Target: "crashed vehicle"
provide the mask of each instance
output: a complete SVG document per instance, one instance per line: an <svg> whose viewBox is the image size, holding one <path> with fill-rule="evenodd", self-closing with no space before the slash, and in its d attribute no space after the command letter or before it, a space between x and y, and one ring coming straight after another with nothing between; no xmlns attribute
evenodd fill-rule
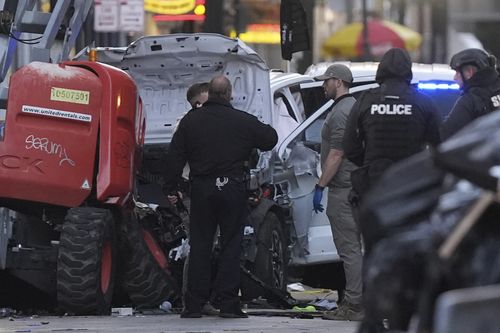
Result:
<svg viewBox="0 0 500 333"><path fill-rule="evenodd" d="M315 185L321 172L319 155L321 142L321 129L327 114L333 102L325 100L322 87L322 82L305 82L300 85L300 92L303 97L302 101L310 101L305 108L306 119L276 148L276 158L273 164L273 177L272 184L291 204L295 239L291 248L290 265L297 267L307 267L309 272L313 271L309 267L313 267L320 271L324 265L338 262L339 258L333 242L330 225L325 212L314 213L312 207L312 199ZM442 119L449 111L460 94L459 86L453 81L454 73L447 64L424 64L414 63L412 67L413 77L411 84L431 97L438 107ZM353 74L353 84L349 91L356 97L366 90L378 86L375 80L375 76L378 64L373 62L339 62L349 67ZM313 77L323 74L331 63L321 63L310 67L305 73ZM337 265L336 269L325 278L338 283L342 280L337 275L343 274ZM327 199L324 195L322 205L327 205ZM327 287L328 281L318 281ZM335 289L341 286L329 285ZM311 101L311 96L315 96L315 101Z"/></svg>
<svg viewBox="0 0 500 333"><path fill-rule="evenodd" d="M249 197L250 216L245 229L243 260L245 269L271 288L285 290L290 274L295 278L308 275L310 283L341 290L343 285L340 259L334 246L329 223L325 213L313 214L312 205L313 190L320 172L319 159L321 126L333 101L326 101L321 82L314 81L313 77L324 72L328 64L312 65L307 74L289 73L269 70L261 58L241 41L218 35L201 33L143 37L126 48L98 48L98 60L122 68L131 75L139 88L147 118L144 159L146 180L151 183L161 184L162 163L176 124L190 108L185 97L186 90L193 83L208 81L217 74L227 75L233 85L233 105L256 116L262 121L275 127L279 135L279 142L273 151L259 154L250 168ZM454 72L446 65L413 64L414 75L412 83L432 96L444 114L448 112L459 94L458 87L453 80ZM377 85L374 79L378 63L347 63L353 72L354 82L351 92L356 95ZM265 293L261 285L245 277L242 284L242 294L247 300ZM334 271L327 274L317 273L334 263ZM87 57L89 50L82 50L77 58ZM324 282L317 279L321 275L325 277Z"/></svg>
<svg viewBox="0 0 500 333"><path fill-rule="evenodd" d="M296 74L291 78L288 74L270 71L262 59L250 48L239 40L213 34L201 33L143 37L134 42L126 48L96 48L98 60L120 68L130 74L139 88L146 118L145 140L141 178L143 187L156 188L138 200L159 204L165 200L161 192L163 162L176 125L190 108L186 98L186 90L194 83L210 81L215 75L224 74L231 80L233 86L232 103L234 107L248 112L276 128L281 142L305 119L305 108L300 91L299 83L315 81L308 76ZM262 285L282 291L286 290L286 269L289 259L289 250L293 228L289 202L281 203L272 192L272 151L255 157L254 165L249 165L251 175L249 197L250 216L245 231L243 262L243 270L253 275L253 279L244 277L242 291L243 299L251 299L263 294ZM74 59L85 59L91 51L85 48ZM171 252L170 262L174 262L182 249Z"/></svg>

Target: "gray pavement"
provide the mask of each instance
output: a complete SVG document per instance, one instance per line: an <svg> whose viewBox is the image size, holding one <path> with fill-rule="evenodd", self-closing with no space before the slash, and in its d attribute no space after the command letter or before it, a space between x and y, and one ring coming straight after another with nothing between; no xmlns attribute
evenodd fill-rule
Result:
<svg viewBox="0 0 500 333"><path fill-rule="evenodd" d="M217 317L205 317L197 319L181 319L178 314L166 313L158 309L129 316L50 316L0 317L0 333L12 332L49 333L79 332L84 333L110 333L114 332L133 333L141 332L148 333L167 333L172 332L195 333L222 333L235 332L258 333L332 333L355 333L358 323L354 322L322 320L320 316L321 312L303 313L312 318L308 319L293 318L301 314L289 310L267 309L261 308L255 309L245 309L250 316L246 319L225 319ZM337 300L337 292L327 289L320 289L304 286L306 290L299 292L291 292L292 298L305 303L323 299L333 301ZM133 313L132 308L117 308L125 311L115 313Z"/></svg>
<svg viewBox="0 0 500 333"><path fill-rule="evenodd" d="M320 318L308 319L298 319L280 316L251 316L246 319L225 319L217 317L205 317L197 319L182 319L176 314L166 314L164 315L139 315L118 317L112 316L91 316L87 317L79 316L64 317L50 316L11 318L0 318L0 333L13 332L53 333L70 332L94 333L129 332L165 333L172 332L197 333L220 333L237 332L260 333L303 333L307 332L316 333L354 333L358 324L354 322L334 321L324 320Z"/></svg>

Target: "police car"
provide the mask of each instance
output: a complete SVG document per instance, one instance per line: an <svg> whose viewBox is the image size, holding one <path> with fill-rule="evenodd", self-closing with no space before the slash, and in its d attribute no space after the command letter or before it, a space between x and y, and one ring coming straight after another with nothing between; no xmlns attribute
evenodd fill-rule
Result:
<svg viewBox="0 0 500 333"><path fill-rule="evenodd" d="M413 78L411 84L418 88L418 89L431 97L438 107L441 119L445 117L450 110L460 93L458 84L453 79L455 72L446 64L432 64L412 63ZM350 68L353 74L353 86L350 90L356 97L362 91L379 85L375 81L376 70L378 66L378 62L335 62L345 65ZM305 74L314 77L320 75L325 72L327 67L334 62L324 62L312 65L306 70ZM315 83L320 85L321 83Z"/></svg>
<svg viewBox="0 0 500 333"><path fill-rule="evenodd" d="M339 257L333 243L330 226L325 213L317 214L312 211L313 190L319 175L320 130L326 115L333 102L326 100L321 83L316 81L312 77L322 74L331 63L322 63L311 66L305 74L271 71L257 53L241 41L216 34L199 33L143 37L124 48L98 48L98 60L119 67L131 75L138 86L146 116L144 164L150 172L151 180L159 179L165 152L172 137L175 125L190 108L186 100L186 90L193 83L208 81L215 75L225 74L233 84L232 104L237 108L248 112L276 128L280 139L274 151L260 154L251 168L251 178L249 186L251 191L250 207L251 213L245 229L243 259L247 268L265 283L275 288L286 289L288 273L304 270L314 277L320 276L315 269L339 263ZM446 65L433 65L413 64L413 83L432 96L440 108L442 115L446 114L459 94L458 87L453 81L454 72ZM376 86L375 75L378 63L344 63L352 69L354 81L351 91L355 96L365 90ZM262 294L261 287L245 278L243 284L243 296L251 298ZM335 279L329 274L321 274L331 283L323 283L325 287L342 288L331 284ZM89 50L84 50L75 57L80 60L85 57Z"/></svg>

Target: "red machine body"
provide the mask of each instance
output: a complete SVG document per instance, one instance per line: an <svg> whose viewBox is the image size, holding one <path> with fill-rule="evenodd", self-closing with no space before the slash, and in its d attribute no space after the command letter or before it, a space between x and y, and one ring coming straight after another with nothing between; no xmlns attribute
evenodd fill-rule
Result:
<svg viewBox="0 0 500 333"><path fill-rule="evenodd" d="M93 1L60 0L53 2L49 13L39 11L37 1L0 0L4 38L7 46L0 48L0 170L0 306L24 310L38 309L84 315L109 315L115 295L119 300L127 296L137 307L154 308L177 293L177 283L163 265L167 260L166 250L178 245L169 240L180 241L183 236L181 218L156 213L151 207L136 203L139 193L136 187L141 160L146 125L136 82L125 71L96 61L96 57L89 57L92 61L67 61L80 32L86 33L81 28L93 6ZM26 42L24 33L41 35ZM23 48L16 48L18 42L24 43ZM58 38L64 33L62 42Z"/></svg>
<svg viewBox="0 0 500 333"><path fill-rule="evenodd" d="M127 73L113 67L94 62L68 62L57 64L34 62L19 69L11 76L3 139L0 137L0 198L6 198L46 203L69 207L79 206L94 193L97 201L122 204L129 198L134 186L133 181L138 161L135 157L142 140L144 121L136 86Z"/></svg>

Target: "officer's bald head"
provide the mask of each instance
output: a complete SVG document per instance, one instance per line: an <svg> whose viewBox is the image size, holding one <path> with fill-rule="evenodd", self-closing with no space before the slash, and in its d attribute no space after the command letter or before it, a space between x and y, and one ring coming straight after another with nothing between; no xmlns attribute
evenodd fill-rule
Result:
<svg viewBox="0 0 500 333"><path fill-rule="evenodd" d="M214 77L210 82L209 85L209 97L214 98L219 98L223 99L228 102L230 101L232 93L232 89L231 84L228 78L222 75Z"/></svg>

